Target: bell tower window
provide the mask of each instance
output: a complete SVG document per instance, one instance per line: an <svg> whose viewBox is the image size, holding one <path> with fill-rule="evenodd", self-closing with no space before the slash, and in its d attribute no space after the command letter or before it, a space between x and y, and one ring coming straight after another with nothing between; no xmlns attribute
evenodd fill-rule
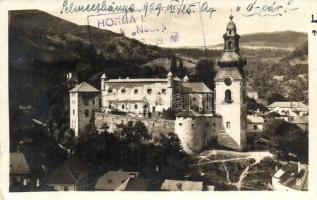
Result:
<svg viewBox="0 0 317 200"><path fill-rule="evenodd" d="M232 41L228 41L228 49L231 50L232 48Z"/></svg>
<svg viewBox="0 0 317 200"><path fill-rule="evenodd" d="M232 103L232 99L231 92L230 90L226 90L225 93L225 102L230 103Z"/></svg>

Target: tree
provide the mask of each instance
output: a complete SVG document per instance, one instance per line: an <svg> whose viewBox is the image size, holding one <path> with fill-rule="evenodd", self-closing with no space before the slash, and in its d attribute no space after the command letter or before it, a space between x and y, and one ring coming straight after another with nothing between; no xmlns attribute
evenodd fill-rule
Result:
<svg viewBox="0 0 317 200"><path fill-rule="evenodd" d="M211 60L203 59L198 62L195 69L195 73L193 77L194 79L194 81L201 81L205 83L209 88L213 89L214 87L214 82L213 80L216 75L216 70L214 66L214 62Z"/></svg>
<svg viewBox="0 0 317 200"><path fill-rule="evenodd" d="M169 120L175 120L176 118L176 113L173 109L169 108L168 109L163 111L162 114L163 118Z"/></svg>
<svg viewBox="0 0 317 200"><path fill-rule="evenodd" d="M133 129L133 133L135 134L133 134L135 138L135 141L139 143L147 141L151 139L152 137L149 133L148 129L147 128L143 122L139 121L137 121L134 126Z"/></svg>
<svg viewBox="0 0 317 200"><path fill-rule="evenodd" d="M295 154L297 159L302 161L307 162L308 156L308 134L303 131L297 126L294 124L287 122L283 120L274 120L267 124L263 133L263 135L271 142L270 151L278 157L285 158L291 158L290 154Z"/></svg>
<svg viewBox="0 0 317 200"><path fill-rule="evenodd" d="M268 98L268 103L271 104L275 102L277 102L286 101L287 99L282 95L278 93L272 93Z"/></svg>

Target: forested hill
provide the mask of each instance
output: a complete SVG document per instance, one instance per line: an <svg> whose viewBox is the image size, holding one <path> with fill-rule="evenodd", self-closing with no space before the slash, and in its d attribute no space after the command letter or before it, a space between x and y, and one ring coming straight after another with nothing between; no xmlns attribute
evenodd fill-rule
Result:
<svg viewBox="0 0 317 200"><path fill-rule="evenodd" d="M200 60L206 58L211 59L213 62L202 62L209 63L213 67L216 57L220 55L221 50L177 49L167 49L146 45L140 42L109 31L86 26L80 26L38 10L20 11L9 11L10 22L9 27L9 83L10 115L12 119L21 112L17 108L21 105L26 106L31 105L33 109L32 115L37 118L52 121L61 126L68 122L68 89L65 85L66 73L72 72L78 76L79 81L86 81L98 88L100 87L100 79L101 73L105 72L109 78L120 77L165 77L168 70L168 64L174 63L163 58L170 59L176 55L183 67L195 71ZM242 49L241 53L248 58L248 66L250 77L257 80L264 77L272 79L274 73L290 73L288 66L295 66L291 69L297 69L298 65L304 65L299 69L306 69L305 60L307 60L307 52L304 46L296 48L291 56L288 51L276 49ZM267 79L258 82L257 90L263 98L268 97ZM302 34L296 34L299 38L291 37L283 42L297 41L292 45L303 39ZM295 77L291 77L290 82L282 82L287 86L282 88L291 88L290 84ZM159 66L161 57L166 66ZM282 57L286 62L277 63ZM262 72L268 73L268 76L262 76ZM287 94L291 91L286 90L282 92ZM273 62L269 63L268 58ZM147 64L151 65L144 68ZM302 53L306 55L297 55Z"/></svg>
<svg viewBox="0 0 317 200"><path fill-rule="evenodd" d="M109 78L130 76L131 77L158 76L166 76L167 71L163 70L156 70L160 73L145 72L140 66L145 63L154 59L165 56L167 57L159 47L146 45L140 42L109 31L86 26L80 26L37 10L23 11L9 11L10 22L9 25L9 82L10 116L13 125L17 115L21 114L19 110L19 106L32 106L32 117L46 121L48 120L58 124L60 126L68 122L68 89L65 84L66 78L66 73L71 72L78 76L79 81L86 81L98 88L100 87L100 76L104 71Z"/></svg>

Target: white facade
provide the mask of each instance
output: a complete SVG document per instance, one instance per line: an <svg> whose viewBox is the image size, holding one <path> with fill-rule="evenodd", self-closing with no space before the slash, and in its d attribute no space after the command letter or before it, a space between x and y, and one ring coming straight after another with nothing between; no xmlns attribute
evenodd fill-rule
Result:
<svg viewBox="0 0 317 200"><path fill-rule="evenodd" d="M71 90L69 94L70 104L70 129L73 129L76 137L83 133L85 126L90 123L94 116L94 113L96 109L95 98L97 96L99 92L97 89L85 82L83 82Z"/></svg>
<svg viewBox="0 0 317 200"><path fill-rule="evenodd" d="M231 85L226 85L224 81L220 81L216 82L215 93L215 107L216 113L222 116L222 123L219 135L219 139L218 142L223 145L230 148L234 147L234 149L239 150L244 150L246 147L246 103L245 98L243 94L245 91L245 87L244 80L233 80ZM232 102L226 102L226 91L231 91L231 96Z"/></svg>
<svg viewBox="0 0 317 200"><path fill-rule="evenodd" d="M108 110L116 110L124 112L131 113L137 115L145 115L149 113L160 113L170 108L173 93L172 82L172 77L169 77L165 79L112 79L110 80L102 79L102 89L101 93L102 97L102 108L107 111Z"/></svg>

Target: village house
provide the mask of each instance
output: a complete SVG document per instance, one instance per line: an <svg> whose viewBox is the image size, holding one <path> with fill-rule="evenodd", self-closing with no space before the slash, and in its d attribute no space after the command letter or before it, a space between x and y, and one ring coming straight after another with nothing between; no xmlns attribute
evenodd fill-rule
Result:
<svg viewBox="0 0 317 200"><path fill-rule="evenodd" d="M161 186L161 191L214 191L214 186L209 186L199 181L191 181L173 180L165 179Z"/></svg>
<svg viewBox="0 0 317 200"><path fill-rule="evenodd" d="M296 102L292 101L290 102L275 102L271 104L268 106L267 107L269 110L274 111L280 114L281 113L283 113L289 115L288 113L293 112L300 116L307 115L308 113L308 106L301 102Z"/></svg>
<svg viewBox="0 0 317 200"><path fill-rule="evenodd" d="M63 163L54 170L47 176L45 180L46 184L54 189L54 190L59 191L78 191L85 190L89 184L88 179L90 172L90 171L89 167L85 164L76 159L69 159Z"/></svg>
<svg viewBox="0 0 317 200"><path fill-rule="evenodd" d="M10 153L10 187L13 186L21 185L25 186L31 183L31 174L30 167L27 161L26 160L24 153L20 152L12 152L14 153Z"/></svg>
<svg viewBox="0 0 317 200"><path fill-rule="evenodd" d="M280 169L276 171L272 178L272 185L275 191L307 191L308 189L308 166L306 165L300 164L299 161L296 167L296 164L291 163L284 166Z"/></svg>
<svg viewBox="0 0 317 200"><path fill-rule="evenodd" d="M95 190L112 191L118 191L129 190L133 188L132 184L140 184L140 187L148 187L147 181L141 180L143 181L136 181L137 178L138 180L139 172L116 171L109 171L100 177L97 181L94 188Z"/></svg>

